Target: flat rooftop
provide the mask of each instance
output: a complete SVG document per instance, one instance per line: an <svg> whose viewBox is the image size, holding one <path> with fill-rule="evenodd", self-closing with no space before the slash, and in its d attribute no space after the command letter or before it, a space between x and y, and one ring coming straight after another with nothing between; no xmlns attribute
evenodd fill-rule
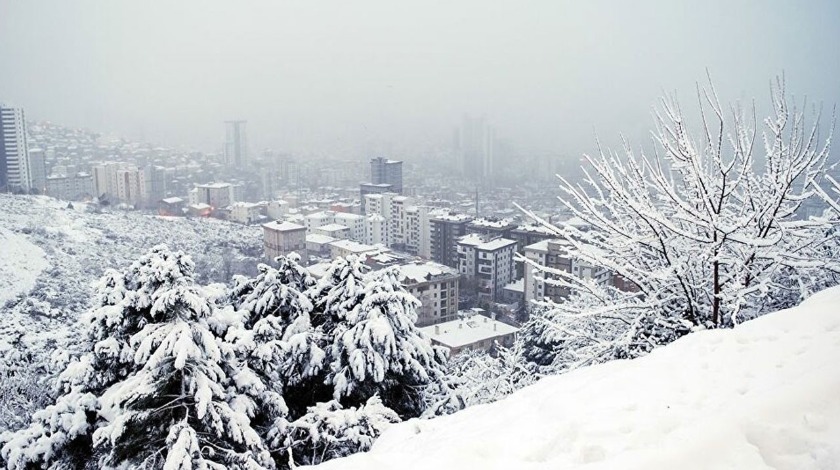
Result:
<svg viewBox="0 0 840 470"><path fill-rule="evenodd" d="M285 221L274 221L262 225L264 228L277 231L290 231L305 230L305 227L291 222Z"/></svg>
<svg viewBox="0 0 840 470"><path fill-rule="evenodd" d="M426 334L439 343L448 347L460 347L517 332L519 328L494 320L483 315L475 315L467 319L459 319L419 328Z"/></svg>

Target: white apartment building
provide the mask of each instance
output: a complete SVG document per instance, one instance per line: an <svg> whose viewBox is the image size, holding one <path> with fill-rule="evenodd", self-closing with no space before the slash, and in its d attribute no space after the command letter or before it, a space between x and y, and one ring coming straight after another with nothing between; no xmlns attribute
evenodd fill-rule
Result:
<svg viewBox="0 0 840 470"><path fill-rule="evenodd" d="M385 218L377 214L366 216L366 230L365 243L371 245L380 244L385 246L388 239L387 233L387 222Z"/></svg>
<svg viewBox="0 0 840 470"><path fill-rule="evenodd" d="M209 184L202 184L196 185L194 189L189 192L189 201L191 205L202 203L210 206L214 209L226 208L238 200L236 194L240 188L229 183L211 183Z"/></svg>
<svg viewBox="0 0 840 470"><path fill-rule="evenodd" d="M400 281L407 290L420 301L421 305L417 312L417 326L424 326L448 321L456 318L458 309L459 283L460 276L456 270L434 262L416 262L397 266Z"/></svg>
<svg viewBox="0 0 840 470"><path fill-rule="evenodd" d="M135 167L126 167L116 170L116 195L120 202L137 207L145 203L147 197L146 190L145 175L143 171Z"/></svg>
<svg viewBox="0 0 840 470"><path fill-rule="evenodd" d="M0 190L5 191L15 189L26 191L32 190L32 175L27 146L26 127L24 112L22 108L9 107L0 103Z"/></svg>
<svg viewBox="0 0 840 470"><path fill-rule="evenodd" d="M567 242L556 239L551 240L545 240L526 246L524 253L525 258L539 265L566 272L585 279L594 279L600 284L608 284L612 282L612 276L608 270L569 256L567 252ZM546 276L551 280L551 276L526 263L524 267L524 298L526 307L530 307L534 300L542 300L547 299L557 303L564 301L571 294L568 288L557 286L545 281Z"/></svg>
<svg viewBox="0 0 840 470"><path fill-rule="evenodd" d="M519 329L483 315L475 315L468 318L452 320L444 323L419 328L431 338L433 344L448 348L451 356L470 350L479 350L488 351L492 350L496 343L508 347L512 345Z"/></svg>
<svg viewBox="0 0 840 470"><path fill-rule="evenodd" d="M516 241L503 238L497 238L489 240L477 234L470 234L459 238L457 250L459 262L459 272L476 285L476 290L480 299L492 302L500 301L504 287L512 281L515 274L514 259L516 248Z"/></svg>
<svg viewBox="0 0 840 470"><path fill-rule="evenodd" d="M348 239L362 243L366 241L366 222L365 217L358 214L342 212L334 212L333 223L346 226L349 230Z"/></svg>
<svg viewBox="0 0 840 470"><path fill-rule="evenodd" d="M331 224L322 225L319 227L314 229L308 233L315 234L319 234L328 236L333 238L337 240L346 239L350 240L350 229L346 226L340 224L330 223Z"/></svg>
<svg viewBox="0 0 840 470"><path fill-rule="evenodd" d="M229 206L230 209L229 220L243 224L251 224L259 222L262 217L266 204L242 202L236 202Z"/></svg>

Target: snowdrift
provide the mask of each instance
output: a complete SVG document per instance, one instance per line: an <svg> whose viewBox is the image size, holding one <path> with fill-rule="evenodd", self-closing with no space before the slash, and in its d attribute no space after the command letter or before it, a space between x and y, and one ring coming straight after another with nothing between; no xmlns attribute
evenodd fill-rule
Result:
<svg viewBox="0 0 840 470"><path fill-rule="evenodd" d="M25 236L14 233L4 227L0 227L0 308L9 300L21 294L26 294L32 289L39 275L48 265L43 250L27 240Z"/></svg>
<svg viewBox="0 0 840 470"><path fill-rule="evenodd" d="M645 357L631 361L618 361L583 369L561 376L547 378L497 403L470 408L454 415L428 421L414 420L390 427L369 452L321 464L318 469L366 470L387 469L675 469L840 469L840 286L815 295L800 306L761 317L731 330L706 331L690 335Z"/></svg>

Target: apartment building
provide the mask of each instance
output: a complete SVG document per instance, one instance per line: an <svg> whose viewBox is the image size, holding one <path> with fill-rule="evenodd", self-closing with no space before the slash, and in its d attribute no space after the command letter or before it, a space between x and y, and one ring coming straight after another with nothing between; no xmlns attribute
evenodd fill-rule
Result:
<svg viewBox="0 0 840 470"><path fill-rule="evenodd" d="M514 264L514 257L516 246L516 241L502 238L489 239L476 234L469 234L460 238L458 242L457 251L459 262L459 271L467 279L474 282L479 299L491 302L501 302L504 287L514 280L515 271Z"/></svg>
<svg viewBox="0 0 840 470"><path fill-rule="evenodd" d="M285 255L295 252L301 256L302 262L306 263L308 256L306 245L306 227L295 223L274 221L263 225L264 233L264 244L265 256L269 259L273 259L278 256Z"/></svg>
<svg viewBox="0 0 840 470"><path fill-rule="evenodd" d="M430 262L414 262L397 266L400 281L407 290L420 301L421 305L417 312L418 316L416 324L422 326L449 321L455 318L458 310L459 286L460 275L456 270L438 263Z"/></svg>

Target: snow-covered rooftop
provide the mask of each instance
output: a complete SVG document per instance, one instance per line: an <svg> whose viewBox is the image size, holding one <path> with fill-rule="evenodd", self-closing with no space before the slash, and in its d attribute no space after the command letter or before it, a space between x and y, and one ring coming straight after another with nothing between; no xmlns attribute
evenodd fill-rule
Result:
<svg viewBox="0 0 840 470"><path fill-rule="evenodd" d="M264 224L263 223L263 227L271 230L280 231L286 231L305 230L305 227L291 222L285 221L275 221Z"/></svg>
<svg viewBox="0 0 840 470"><path fill-rule="evenodd" d="M232 185L229 183L208 183L206 184L197 184L196 186L197 188L214 189L221 189L230 188Z"/></svg>
<svg viewBox="0 0 840 470"><path fill-rule="evenodd" d="M327 232L333 232L349 230L350 229L346 226L341 224L337 224L333 223L334 224L329 224L323 225L317 228L317 230L319 230Z"/></svg>
<svg viewBox="0 0 840 470"><path fill-rule="evenodd" d="M320 234L316 233L310 233L312 234L307 234L305 239L307 243L324 244L328 244L336 241L336 239L327 235Z"/></svg>
<svg viewBox="0 0 840 470"><path fill-rule="evenodd" d="M485 237L477 234L467 234L459 239L458 243L464 245L469 245L474 247L479 250L486 251L494 251L511 245L515 245L516 241L504 238L495 238L485 242Z"/></svg>
<svg viewBox="0 0 840 470"><path fill-rule="evenodd" d="M419 328L426 334L439 343L448 347L460 347L493 338L517 332L518 328L487 317L482 315L476 315L466 319L459 319Z"/></svg>
<svg viewBox="0 0 840 470"><path fill-rule="evenodd" d="M167 204L176 204L184 202L185 201L181 198L177 197L171 197L169 198L165 198L161 201Z"/></svg>
<svg viewBox="0 0 840 470"><path fill-rule="evenodd" d="M506 247L513 245L516 245L516 241L503 238L495 238L476 247L480 250L493 251Z"/></svg>
<svg viewBox="0 0 840 470"><path fill-rule="evenodd" d="M351 240L341 239L343 240L338 240L330 244L344 250L348 251L352 253L359 254L374 251L378 249L377 247L360 243Z"/></svg>
<svg viewBox="0 0 840 470"><path fill-rule="evenodd" d="M542 240L540 241L532 244L525 247L526 252L527 251L534 251L547 252L548 250L548 240Z"/></svg>
<svg viewBox="0 0 840 470"><path fill-rule="evenodd" d="M473 407L449 416L427 420L411 420L388 428L369 452L327 462L316 468L324 470L447 469L576 469L699 470L703 469L780 470L836 468L840 458L840 368L837 364L840 351L840 286L812 296L799 307L772 313L730 329L696 332L636 360L619 360L544 379L496 403Z"/></svg>
<svg viewBox="0 0 840 470"><path fill-rule="evenodd" d="M428 281L442 276L451 277L457 277L458 273L450 267L437 263L429 261L430 262L417 262L398 266L400 277L400 281L404 284L415 284Z"/></svg>
<svg viewBox="0 0 840 470"><path fill-rule="evenodd" d="M554 236L555 232L544 226L539 224L525 224L517 227L514 231L523 232L537 233L546 235L550 236Z"/></svg>
<svg viewBox="0 0 840 470"><path fill-rule="evenodd" d="M524 278L521 278L508 284L504 286L504 289L510 291L524 293Z"/></svg>
<svg viewBox="0 0 840 470"><path fill-rule="evenodd" d="M436 214L432 217L436 220L448 221L455 222L463 222L468 221L472 219L472 217L466 214L448 213L443 213L439 214Z"/></svg>
<svg viewBox="0 0 840 470"><path fill-rule="evenodd" d="M496 220L483 218L479 218L471 221L470 224L471 226L488 228L505 228L514 225L512 221L508 219L500 219Z"/></svg>

